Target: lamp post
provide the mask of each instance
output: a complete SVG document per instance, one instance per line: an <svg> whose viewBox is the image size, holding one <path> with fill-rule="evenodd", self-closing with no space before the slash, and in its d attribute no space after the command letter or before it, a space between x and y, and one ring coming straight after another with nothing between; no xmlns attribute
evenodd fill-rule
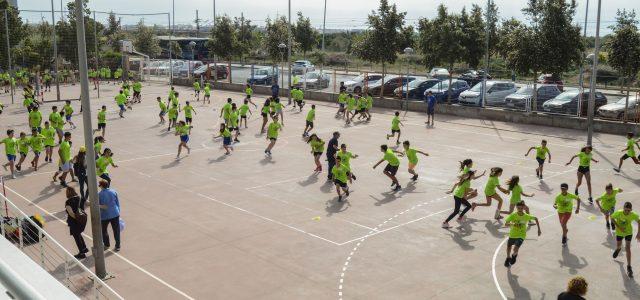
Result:
<svg viewBox="0 0 640 300"><path fill-rule="evenodd" d="M410 67L409 60L409 56L414 53L414 49L410 48L412 47L408 47L404 49L404 53L407 57L406 56L407 66L407 75L405 79L406 81L406 91L405 89L406 95L407 106L408 108L409 92L409 87L408 89L409 83L409 78Z"/></svg>
<svg viewBox="0 0 640 300"><path fill-rule="evenodd" d="M284 61L284 53L287 48L287 45L283 43L279 43L278 47L280 51L281 57L280 63L281 61L281 69L280 74L281 72L281 83L284 83L284 67L282 64Z"/></svg>
<svg viewBox="0 0 640 300"><path fill-rule="evenodd" d="M600 27L601 5L602 0L598 0L598 4L596 24L595 49L593 59L592 75L590 85L590 90L588 102L588 112L587 110L588 126L587 130L588 132L587 141L587 145L592 146L593 127L593 123L595 100L595 88L597 76L598 62L600 46ZM580 98L579 101L583 101Z"/></svg>

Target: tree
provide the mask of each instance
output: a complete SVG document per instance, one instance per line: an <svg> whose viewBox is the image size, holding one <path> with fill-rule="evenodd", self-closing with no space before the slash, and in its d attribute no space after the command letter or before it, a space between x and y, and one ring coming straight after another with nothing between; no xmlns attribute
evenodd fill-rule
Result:
<svg viewBox="0 0 640 300"><path fill-rule="evenodd" d="M308 17L304 17L301 12L297 12L298 17L296 25L292 28L293 32L293 36L298 46L299 50L303 52L303 55L306 59L306 53L312 50L317 44L317 32L311 25L310 19Z"/></svg>
<svg viewBox="0 0 640 300"><path fill-rule="evenodd" d="M461 18L457 16L449 14L445 6L441 4L438 7L438 13L435 19L431 20L423 18L419 20L419 41L418 45L423 55L423 60L428 69L442 64L446 64L449 70L449 81L448 102L450 103L452 76L451 72L453 68L454 63L461 60L465 52L463 45L463 41L465 37L461 25Z"/></svg>
<svg viewBox="0 0 640 300"><path fill-rule="evenodd" d="M133 44L136 51L143 53L147 55L152 58L160 54L162 50L160 46L159 41L152 28L144 25L142 19L137 25L137 29L133 35Z"/></svg>
<svg viewBox="0 0 640 300"><path fill-rule="evenodd" d="M629 96L631 83L635 78L640 70L640 33L638 30L638 22L635 17L636 17L635 11L618 10L616 21L616 25L611 27L614 31L611 37L605 45L608 56L608 61L609 65L617 70L625 78L627 86L627 102ZM626 120L626 109L625 116L624 120Z"/></svg>
<svg viewBox="0 0 640 300"><path fill-rule="evenodd" d="M462 47L464 48L464 52L462 56L463 60L468 64L470 68L477 69L485 53L485 45L486 29L482 14L482 10L479 6L474 4L472 8L471 15L467 15L464 7L460 16L460 27L464 29L463 34Z"/></svg>
<svg viewBox="0 0 640 300"><path fill-rule="evenodd" d="M58 55L67 60L76 66L78 62L77 57L78 48L77 45L76 18L75 9L75 2L67 2L67 8L69 12L66 20L57 22L55 30L57 34L57 39ZM104 30L104 26L89 17L90 11L87 6L88 4L88 0L83 0L83 18L85 25L85 41L88 56L95 56L96 43L100 43L100 39L93 34L94 30L101 32Z"/></svg>
<svg viewBox="0 0 640 300"><path fill-rule="evenodd" d="M239 54L241 61L245 56L249 55L254 48L257 43L256 42L254 32L256 28L256 25L251 25L251 21L242 16L239 18L235 17L234 22L234 28L237 33L237 47L236 52L238 56Z"/></svg>
<svg viewBox="0 0 640 300"><path fill-rule="evenodd" d="M493 55L497 54L498 50L495 46L499 43L500 38L498 25L499 17L499 13L498 8L493 0L490 0L488 10L486 13L486 19L488 20L489 34L489 55Z"/></svg>
<svg viewBox="0 0 640 300"><path fill-rule="evenodd" d="M354 42L352 50L356 56L366 61L382 64L382 85L384 85L384 76L386 72L386 64L395 62L399 51L402 51L401 47L403 43L402 32L405 21L406 12L398 12L395 4L390 6L387 0L380 0L380 4L377 12L373 11L369 14L367 23L369 28L363 35L357 38ZM381 98L385 90L381 89Z"/></svg>
<svg viewBox="0 0 640 300"><path fill-rule="evenodd" d="M266 22L266 32L264 40L264 48L266 49L267 55L274 63L281 61L282 57L282 50L278 47L280 43L288 44L288 37L287 28L288 24L287 20L284 16L275 20L267 19Z"/></svg>
<svg viewBox="0 0 640 300"><path fill-rule="evenodd" d="M208 42L208 46L213 54L223 59L230 61L234 53L237 46L237 33L229 16L225 15L216 18L216 26L210 31L210 41Z"/></svg>
<svg viewBox="0 0 640 300"><path fill-rule="evenodd" d="M14 47L22 41L26 35L26 29L23 24L21 17L19 16L19 12L14 6L9 6L7 0L0 0L0 9L7 9L8 24L9 28L9 46ZM7 48L5 30L0 30L0 54L0 67L6 70L9 66L8 65ZM5 22L4 16L3 12L0 16L0 23L4 27Z"/></svg>
<svg viewBox="0 0 640 300"><path fill-rule="evenodd" d="M121 22L117 17L115 13L111 12L108 17L107 26L103 33L106 38L106 43L112 51L120 51L119 41L127 39L127 34L121 30Z"/></svg>
<svg viewBox="0 0 640 300"><path fill-rule="evenodd" d="M172 57L178 57L183 58L183 53L182 48L178 42L172 40L170 44L172 55Z"/></svg>

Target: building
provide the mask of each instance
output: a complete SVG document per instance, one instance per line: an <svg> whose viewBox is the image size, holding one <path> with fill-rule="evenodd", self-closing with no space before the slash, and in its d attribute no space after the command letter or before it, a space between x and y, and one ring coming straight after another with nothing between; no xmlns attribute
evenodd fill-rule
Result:
<svg viewBox="0 0 640 300"><path fill-rule="evenodd" d="M171 54L174 59L208 60L209 56L209 50L207 46L207 42L210 38L183 37L178 37L172 36L171 38L168 36L157 36L162 50L160 57L164 58L168 58L169 40L173 42L177 42L182 50L182 55ZM192 42L195 43L194 46L190 46Z"/></svg>

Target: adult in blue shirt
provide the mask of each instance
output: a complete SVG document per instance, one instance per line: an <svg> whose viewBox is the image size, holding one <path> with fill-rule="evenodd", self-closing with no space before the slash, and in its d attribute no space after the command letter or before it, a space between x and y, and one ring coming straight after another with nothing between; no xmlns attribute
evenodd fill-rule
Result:
<svg viewBox="0 0 640 300"><path fill-rule="evenodd" d="M274 81L274 82L271 87L272 98L276 98L279 97L279 86L277 81Z"/></svg>
<svg viewBox="0 0 640 300"><path fill-rule="evenodd" d="M426 96L427 106L427 120L425 123L429 126L434 126L434 118L435 110L436 102L437 104L436 98L432 93L431 91L428 91Z"/></svg>
<svg viewBox="0 0 640 300"><path fill-rule="evenodd" d="M98 195L99 197L99 201L103 242L105 249L110 248L110 242L107 230L108 226L111 225L115 241L115 246L114 251L120 251L120 226L119 222L120 212L120 205L118 196L116 191L110 188L108 182L102 179L99 183L101 190Z"/></svg>

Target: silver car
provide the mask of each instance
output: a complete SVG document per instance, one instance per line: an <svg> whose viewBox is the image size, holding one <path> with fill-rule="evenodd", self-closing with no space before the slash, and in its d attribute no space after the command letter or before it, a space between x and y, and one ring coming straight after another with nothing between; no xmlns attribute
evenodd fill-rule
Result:
<svg viewBox="0 0 640 300"><path fill-rule="evenodd" d="M292 74L294 75L303 74L309 72L315 71L315 67L310 61L306 60L298 60L293 63L292 68Z"/></svg>
<svg viewBox="0 0 640 300"><path fill-rule="evenodd" d="M324 72L314 71L315 72L310 72L302 76L296 85L298 87L309 89L320 89L329 87L330 76Z"/></svg>
<svg viewBox="0 0 640 300"><path fill-rule="evenodd" d="M516 92L517 88L513 82L503 81L486 81L487 88L485 105L494 106L503 106L505 103L505 97ZM482 90L483 86L482 82L479 82L470 89L461 93L459 99L459 103L480 106L482 102Z"/></svg>
<svg viewBox="0 0 640 300"><path fill-rule="evenodd" d="M626 105L627 109L627 119L636 119L640 114L640 107L639 96L630 96L627 104L626 96L622 98L616 102L604 105L600 107L597 111L597 115L603 118L612 119L622 119L624 115L625 107Z"/></svg>

